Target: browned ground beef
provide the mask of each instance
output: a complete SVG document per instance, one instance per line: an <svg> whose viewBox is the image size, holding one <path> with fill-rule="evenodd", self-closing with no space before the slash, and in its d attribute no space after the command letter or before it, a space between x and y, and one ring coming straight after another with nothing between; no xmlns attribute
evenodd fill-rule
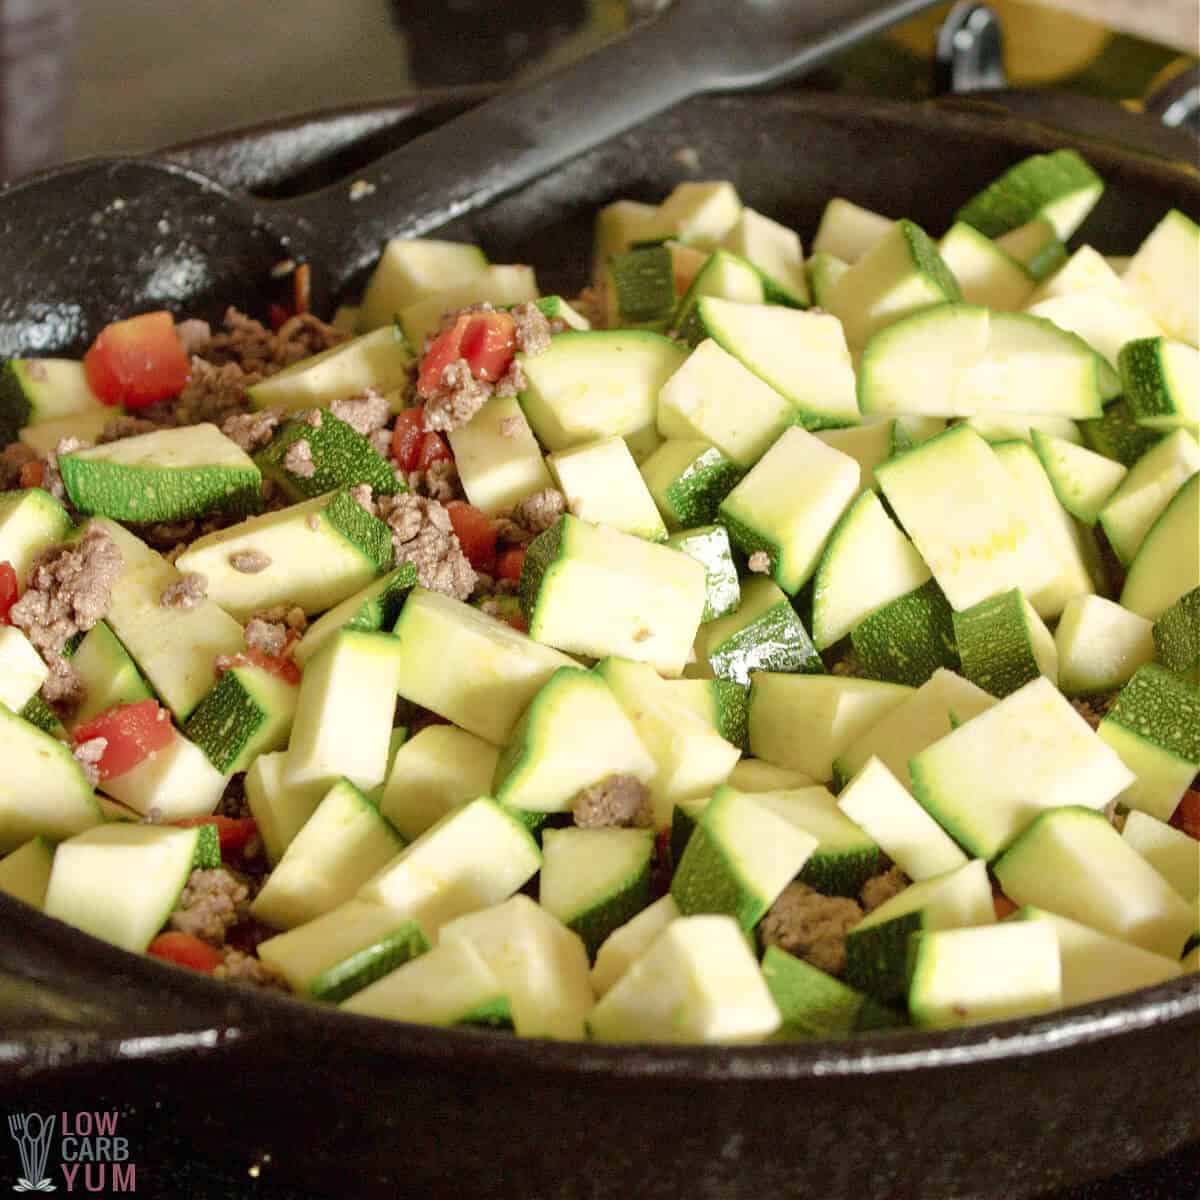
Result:
<svg viewBox="0 0 1200 1200"><path fill-rule="evenodd" d="M863 910L854 900L822 895L804 883L793 882L784 889L758 926L763 945L775 945L832 975L841 976L846 964L845 942L847 934L863 917Z"/></svg>
<svg viewBox="0 0 1200 1200"><path fill-rule="evenodd" d="M391 528L396 566L409 561L416 567L419 582L424 587L443 592L460 600L468 599L474 589L476 576L459 543L446 508L435 500L409 494L380 497L377 502L378 515Z"/></svg>
<svg viewBox="0 0 1200 1200"><path fill-rule="evenodd" d="M630 827L653 828L653 812L650 801L650 793L644 784L634 776L622 773L614 773L579 792L572 801L572 812L575 825L584 828L613 827Z"/></svg>
<svg viewBox="0 0 1200 1200"><path fill-rule="evenodd" d="M911 882L905 873L898 867L893 865L886 871L867 880L860 892L859 899L864 911L869 913L904 890Z"/></svg>
<svg viewBox="0 0 1200 1200"><path fill-rule="evenodd" d="M190 934L216 946L223 946L227 931L245 917L250 899L250 891L247 883L225 867L193 870L169 921L170 928Z"/></svg>
<svg viewBox="0 0 1200 1200"><path fill-rule="evenodd" d="M498 537L502 542L517 546L526 545L538 535L555 524L567 510L567 502L562 492L551 487L531 494L516 505L512 510L495 518L494 523Z"/></svg>

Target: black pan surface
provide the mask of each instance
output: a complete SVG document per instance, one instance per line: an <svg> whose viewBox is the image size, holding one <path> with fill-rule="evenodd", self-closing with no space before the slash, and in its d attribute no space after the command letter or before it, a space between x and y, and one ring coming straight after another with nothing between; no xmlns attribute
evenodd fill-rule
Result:
<svg viewBox="0 0 1200 1200"><path fill-rule="evenodd" d="M10 1108L104 1091L187 1123L196 1151L256 1164L318 1196L602 1197L819 1197L823 1200L1035 1196L1200 1142L1200 976L1044 1018L939 1034L905 1032L847 1040L732 1049L627 1048L525 1041L466 1031L439 1031L336 1014L298 1001L233 989L107 947L0 895L0 1089ZM1076 136L990 106L974 111L807 94L692 101L501 202L451 231L482 243L495 261L532 261L545 288L577 289L587 277L595 206L622 195L654 201L683 178L731 178L749 203L812 236L823 204L833 193L941 231L963 199L1027 153L1075 144L1110 184L1080 237L1108 253L1128 253L1171 205L1200 217L1200 171L1122 146L1109 128ZM472 97L436 96L424 101L326 116L177 149L179 158L267 193L322 182Z"/></svg>

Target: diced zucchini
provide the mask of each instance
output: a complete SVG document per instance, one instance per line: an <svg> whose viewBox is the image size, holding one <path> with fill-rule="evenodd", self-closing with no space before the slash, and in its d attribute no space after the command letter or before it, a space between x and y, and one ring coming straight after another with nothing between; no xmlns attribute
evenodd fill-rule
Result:
<svg viewBox="0 0 1200 1200"><path fill-rule="evenodd" d="M600 657L611 654L648 662L665 675L678 676L684 669L707 602L705 567L688 555L603 526L593 526L568 514L529 544L520 581L521 602L532 638L561 650Z"/></svg>
<svg viewBox="0 0 1200 1200"><path fill-rule="evenodd" d="M882 607L923 585L930 577L930 571L909 541L894 524L873 492L862 492L831 532L814 578L812 627L814 644L820 649L828 648Z"/></svg>
<svg viewBox="0 0 1200 1200"><path fill-rule="evenodd" d="M992 695L1003 698L1041 675L1056 684L1058 680L1058 656L1054 638L1021 591L1013 589L989 598L953 616L955 638L965 677Z"/></svg>
<svg viewBox="0 0 1200 1200"><path fill-rule="evenodd" d="M480 738L452 725L435 724L425 727L404 743L393 760L380 804L381 812L406 839L415 839L458 805L489 793L499 754L497 748Z"/></svg>
<svg viewBox="0 0 1200 1200"><path fill-rule="evenodd" d="M761 379L713 339L703 340L660 389L657 406L657 430L667 439L708 441L740 469L747 469L756 463L784 430L799 419L796 409L773 387ZM729 405L728 396L738 396L736 409Z"/></svg>
<svg viewBox="0 0 1200 1200"><path fill-rule="evenodd" d="M309 786L291 787L283 782L287 756L285 750L261 755L254 759L245 776L245 793L251 816L255 819L269 862L273 865L279 861L296 835L309 819L324 796L324 792Z"/></svg>
<svg viewBox="0 0 1200 1200"><path fill-rule="evenodd" d="M1066 510L1088 526L1095 525L1103 508L1126 476L1127 470L1119 463L1086 448L1033 429L1032 442L1059 501Z"/></svg>
<svg viewBox="0 0 1200 1200"><path fill-rule="evenodd" d="M7 360L0 374L0 446L16 441L18 433L22 428L64 418L75 418L87 412L102 412L106 421L115 416L113 407L104 405L91 389L81 362L67 359L14 357Z"/></svg>
<svg viewBox="0 0 1200 1200"><path fill-rule="evenodd" d="M399 640L388 634L343 630L318 654L310 660L303 674L287 751L284 780L288 786L326 790L341 776L365 792L384 780L403 649Z"/></svg>
<svg viewBox="0 0 1200 1200"><path fill-rule="evenodd" d="M1079 226L1103 193L1104 183L1075 150L1061 149L1045 155L1033 155L1019 162L991 183L959 210L957 217L990 237L1002 235L1038 218L1043 218L1052 224L1058 237L1065 241Z"/></svg>
<svg viewBox="0 0 1200 1200"><path fill-rule="evenodd" d="M996 917L986 864L977 858L953 870L912 884L871 912L849 932L846 941L846 982L887 1005L895 1002L907 994L908 960L910 935L919 932L992 925Z"/></svg>
<svg viewBox="0 0 1200 1200"><path fill-rule="evenodd" d="M1061 968L1062 1002L1064 1006L1088 1003L1177 978L1182 972L1179 962L1161 955L1149 952L1129 942L1104 934L1077 921L1034 906L1025 906L1012 915L1010 922L1025 921L1043 923L1053 931L1057 942Z"/></svg>
<svg viewBox="0 0 1200 1200"><path fill-rule="evenodd" d="M1184 430L1180 429L1171 434L1145 453L1131 468L1121 484L1099 514L1100 524L1123 565L1128 566L1132 563L1146 535L1184 482L1200 468L1200 445Z"/></svg>
<svg viewBox="0 0 1200 1200"><path fill-rule="evenodd" d="M73 527L73 522L62 505L47 492L38 487L23 490L0 493L0 562L9 562L14 569L19 583L23 585L33 560L41 551L66 539Z"/></svg>
<svg viewBox="0 0 1200 1200"><path fill-rule="evenodd" d="M967 426L956 426L877 468L877 477L886 497L952 606L959 612L998 591L1017 586L1029 596L1052 581L1058 573L1056 562L1037 529L1031 528L1015 485L985 440Z"/></svg>
<svg viewBox="0 0 1200 1200"><path fill-rule="evenodd" d="M332 608L307 627L304 634L293 650L293 658L301 667L328 642L341 629L365 631L391 630L397 620L405 601L417 582L416 567L406 562Z"/></svg>
<svg viewBox="0 0 1200 1200"><path fill-rule="evenodd" d="M624 975L632 964L645 953L663 930L681 915L672 895L667 893L608 935L597 951L591 973L591 983L597 997L603 997Z"/></svg>
<svg viewBox="0 0 1200 1200"><path fill-rule="evenodd" d="M1109 368L1116 369L1122 347L1131 339L1154 337L1161 333L1161 328L1144 310L1128 300L1095 291L1089 292L1074 292L1044 300L1030 306L1026 311L1031 316L1048 320L1060 329L1078 337L1103 359Z"/></svg>
<svg viewBox="0 0 1200 1200"><path fill-rule="evenodd" d="M737 221L723 239L722 246L750 262L763 275L766 298L769 302L786 304L795 307L808 307L809 297L801 241L793 230L748 207L743 207Z"/></svg>
<svg viewBox="0 0 1200 1200"><path fill-rule="evenodd" d="M849 818L865 831L905 874L915 881L931 878L965 865L967 856L900 783L896 777L879 758L872 756L844 787L836 804Z"/></svg>
<svg viewBox="0 0 1200 1200"><path fill-rule="evenodd" d="M261 942L256 950L261 960L282 974L295 992L326 1002L340 1002L427 950L429 944L418 922L380 905L352 900L318 918Z"/></svg>
<svg viewBox="0 0 1200 1200"><path fill-rule="evenodd" d="M703 810L674 873L670 890L682 914L719 913L734 917L743 930L752 931L787 884L798 875L818 846L818 838L804 831L763 802L763 795L743 794L723 786Z"/></svg>
<svg viewBox="0 0 1200 1200"><path fill-rule="evenodd" d="M912 941L908 1006L914 1025L927 1028L951 1028L1045 1013L1061 1006L1062 992L1058 943L1055 931L1040 922L1012 922L985 927L916 932Z"/></svg>
<svg viewBox="0 0 1200 1200"><path fill-rule="evenodd" d="M780 1014L752 952L733 921L724 916L690 916L672 922L594 1007L587 1025L594 1039L609 1042L731 1043L762 1040L780 1027Z"/></svg>
<svg viewBox="0 0 1200 1200"><path fill-rule="evenodd" d="M1049 619L1059 614L1072 597L1095 593L1097 578L1103 578L1098 545L1092 532L1076 523L1058 501L1048 476L1031 444L1024 441L1008 441L993 446L993 451L1015 486L1015 494L1030 526L1056 561L1057 573L1054 579L1043 587L1026 592L1034 609L1041 617Z"/></svg>
<svg viewBox="0 0 1200 1200"><path fill-rule="evenodd" d="M37 908L43 907L50 878L55 850L54 845L48 838L38 835L0 859L0 891Z"/></svg>
<svg viewBox="0 0 1200 1200"><path fill-rule="evenodd" d="M514 808L548 812L569 810L577 792L615 773L631 774L646 783L654 777L658 767L608 685L598 675L572 667L558 669L538 693L516 727L497 764L493 792L497 799ZM579 742L578 730L587 729L586 742Z"/></svg>
<svg viewBox="0 0 1200 1200"><path fill-rule="evenodd" d="M5 764L0 776L0 852L10 850L40 834L56 840L84 831L102 820L91 788L68 747L0 704L0 760Z"/></svg>
<svg viewBox="0 0 1200 1200"><path fill-rule="evenodd" d="M626 329L643 328L664 332L670 322L676 305L676 293L671 250L661 243L636 248L612 255L608 260L605 273L607 312L607 324L610 329Z"/></svg>
<svg viewBox="0 0 1200 1200"><path fill-rule="evenodd" d="M1005 895L1018 905L1035 905L1171 959L1178 959L1195 925L1195 910L1130 846L1102 815L1087 808L1068 806L1043 813L996 862L993 869Z"/></svg>
<svg viewBox="0 0 1200 1200"><path fill-rule="evenodd" d="M725 181L685 181L676 185L659 207L658 216L663 226L685 242L703 249L714 249L735 225L742 212L742 204L732 183Z"/></svg>
<svg viewBox="0 0 1200 1200"><path fill-rule="evenodd" d="M312 407L327 407L336 400L350 398L371 389L384 393L402 389L408 385L413 352L398 328L390 324L334 346L320 353L302 359L247 389L247 395L254 409L278 408L289 412Z"/></svg>
<svg viewBox="0 0 1200 1200"><path fill-rule="evenodd" d="M918 588L887 603L857 624L851 632L851 641L855 654L869 678L916 687L923 685L939 669L959 669L959 660L953 625L953 611L935 579L930 579Z"/></svg>
<svg viewBox="0 0 1200 1200"><path fill-rule="evenodd" d="M510 1002L514 1028L520 1036L577 1039L584 1037L585 1021L593 1005L587 954L580 938L525 895L517 895L497 906L468 914L446 925L442 931L442 943L461 939L470 942L497 977Z"/></svg>
<svg viewBox="0 0 1200 1200"><path fill-rule="evenodd" d="M655 424L658 393L687 358L687 349L658 334L640 330L609 331L567 331L554 337L549 348L523 362L528 387L520 394L520 404L536 436L547 449L555 451L607 436L620 436L642 443Z"/></svg>
<svg viewBox="0 0 1200 1200"><path fill-rule="evenodd" d="M852 743L834 760L835 779L846 782L861 770L872 756L876 757L907 787L910 783L909 763L919 752L948 734L955 725L964 723L996 704L996 699L950 670L938 668L928 680Z"/></svg>
<svg viewBox="0 0 1200 1200"><path fill-rule="evenodd" d="M741 684L748 684L753 670L789 672L823 673L824 666L802 622L786 596L771 579L756 576L743 583L739 607L732 613L702 625L695 642L696 663L688 667L689 677L729 679Z"/></svg>
<svg viewBox="0 0 1200 1200"><path fill-rule="evenodd" d="M219 772L226 775L246 771L257 755L279 749L287 743L296 709L299 688L272 672L251 663L227 671L190 714L184 726L185 734L201 748Z"/></svg>
<svg viewBox="0 0 1200 1200"><path fill-rule="evenodd" d="M819 785L799 788L753 793L755 799L797 828L817 838L818 844L798 875L798 879L824 895L857 897L867 880L881 873L886 867L880 847L870 834L843 813L831 793Z"/></svg>
<svg viewBox="0 0 1200 1200"><path fill-rule="evenodd" d="M727 530L723 525L711 524L690 529L674 534L667 539L667 546L699 561L705 567L706 581L706 600L701 623L709 622L734 612L740 603L741 589Z"/></svg>
<svg viewBox="0 0 1200 1200"><path fill-rule="evenodd" d="M752 676L749 710L749 743L752 754L772 764L799 770L822 782L832 779L833 761L863 734L911 695L913 690L899 685L838 676L798 675L755 671Z"/></svg>
<svg viewBox="0 0 1200 1200"><path fill-rule="evenodd" d="M1185 900L1195 902L1200 892L1200 841L1148 814L1135 810L1127 814L1121 836L1152 866L1159 872Z"/></svg>
<svg viewBox="0 0 1200 1200"><path fill-rule="evenodd" d="M1104 402L1116 396L1120 386L1115 370L1082 339L1042 317L1021 313L996 312L964 304L930 306L905 316L877 333L863 349L858 382L859 403L864 413L911 413L945 417L1029 413L1074 418L1100 418Z"/></svg>
<svg viewBox="0 0 1200 1200"><path fill-rule="evenodd" d="M436 1026L478 1026L501 1029L513 1029L511 1006L503 985L472 944L464 939L451 939L399 966L341 1003L342 1010L359 1014Z"/></svg>
<svg viewBox="0 0 1200 1200"><path fill-rule="evenodd" d="M955 223L938 243L939 253L958 283L964 302L998 310L1015 311L1024 307L1029 301L1035 285L1031 276L1022 264L995 242L964 222Z"/></svg>
<svg viewBox="0 0 1200 1200"><path fill-rule="evenodd" d="M131 522L170 522L218 512L240 514L255 512L261 507L261 475L253 460L212 424L204 423L180 428L164 429L60 455L59 464L66 491L75 507L84 515L97 514Z"/></svg>
<svg viewBox="0 0 1200 1200"><path fill-rule="evenodd" d="M1055 641L1058 652L1058 685L1067 696L1079 696L1108 693L1126 683L1138 668L1155 657L1153 629L1151 623L1111 601L1094 595L1072 597L1064 610L1055 631Z"/></svg>
<svg viewBox="0 0 1200 1200"><path fill-rule="evenodd" d="M1085 244L1075 251L1069 259L1041 282L1029 300L1030 305L1049 299L1066 295L1086 293L1100 294L1126 301L1131 300L1130 294L1119 276L1104 258L1093 247Z"/></svg>
<svg viewBox="0 0 1200 1200"><path fill-rule="evenodd" d="M828 254L852 265L864 256L894 227L894 220L857 205L841 197L834 197L827 202L812 244L813 255Z"/></svg>
<svg viewBox="0 0 1200 1200"><path fill-rule="evenodd" d="M901 220L894 223L871 249L839 278L828 301L830 310L842 323L846 341L855 352L861 351L874 333L931 305L962 300L958 283L927 234L912 221Z"/></svg>
<svg viewBox="0 0 1200 1200"><path fill-rule="evenodd" d="M44 907L47 914L127 950L142 951L167 921L191 873L200 829L113 822L82 832L61 843L56 850Z"/></svg>
<svg viewBox="0 0 1200 1200"><path fill-rule="evenodd" d="M789 768L779 767L758 759L744 757L737 763L727 779L727 785L739 791L752 793L805 787L813 784L814 780L803 772Z"/></svg>
<svg viewBox="0 0 1200 1200"><path fill-rule="evenodd" d="M582 520L605 525L650 541L664 541L667 536L667 529L626 443L621 437L615 436L585 443L548 455L547 463L573 514Z"/></svg>
<svg viewBox="0 0 1200 1200"><path fill-rule="evenodd" d="M1147 813L1164 821L1169 819L1200 768L1200 689L1153 662L1140 667L1123 689L1098 728L1099 737L1116 752L1137 778L1120 796L1121 804Z"/></svg>
<svg viewBox="0 0 1200 1200"><path fill-rule="evenodd" d="M507 624L445 594L416 587L405 602L393 631L400 646L399 694L497 746L504 745L535 695L559 668L577 664L566 655L520 633Z"/></svg>
<svg viewBox="0 0 1200 1200"><path fill-rule="evenodd" d="M1123 606L1151 620L1155 620L1182 597L1194 588L1200 578L1200 469L1179 489L1147 532L1129 569L1120 599Z"/></svg>
<svg viewBox="0 0 1200 1200"><path fill-rule="evenodd" d="M1164 439L1160 432L1137 424L1128 401L1122 397L1108 404L1101 418L1080 423L1079 428L1085 443L1094 450L1130 468L1151 448Z"/></svg>
<svg viewBox="0 0 1200 1200"><path fill-rule="evenodd" d="M175 562L180 571L198 572L206 576L208 597L240 620L279 603L299 606L307 613L323 612L358 591L392 566L393 550L390 531L384 523L365 511L346 491L316 497L203 536L190 544Z"/></svg>
<svg viewBox="0 0 1200 1200"><path fill-rule="evenodd" d="M652 898L650 872L654 836L651 830L616 828L578 829L547 829L542 837L543 861L540 875L538 899L543 908L580 936L590 957L594 957L601 943L615 930L649 905Z"/></svg>
<svg viewBox="0 0 1200 1200"><path fill-rule="evenodd" d="M830 314L709 297L700 298L690 319L689 330L692 324L788 401L793 410L792 420L810 430L857 424L860 418L855 392L854 370L841 322ZM713 436L714 443L724 446Z"/></svg>
<svg viewBox="0 0 1200 1200"><path fill-rule="evenodd" d="M1067 260L1067 252L1052 223L1042 218L1035 219L998 236L995 240L999 247L1021 263L1035 281L1047 279Z"/></svg>
<svg viewBox="0 0 1200 1200"><path fill-rule="evenodd" d="M1177 209L1172 209L1162 219L1141 245L1129 263L1122 277L1123 281L1138 302L1144 306L1170 336L1194 346L1200 345L1200 227Z"/></svg>
<svg viewBox="0 0 1200 1200"><path fill-rule="evenodd" d="M338 779L326 793L311 816L293 838L251 905L251 916L281 931L304 924L350 900L359 887L390 862L403 847L403 841L371 801L345 779Z"/></svg>
<svg viewBox="0 0 1200 1200"><path fill-rule="evenodd" d="M703 263L680 300L672 320L673 332L690 345L697 345L706 335L705 323L696 310L702 296L751 304L765 303L764 285L761 275L746 261L737 255L724 250L718 250L709 256Z"/></svg>
<svg viewBox="0 0 1200 1200"><path fill-rule="evenodd" d="M470 503L490 518L510 509L528 495L551 487L553 483L538 444L516 398L494 396L464 425L449 432L448 437L463 488Z"/></svg>
<svg viewBox="0 0 1200 1200"><path fill-rule="evenodd" d="M662 692L674 702L701 718L726 741L738 747L745 747L748 737L748 688L732 680L715 678L711 679L689 679L661 681ZM796 786L790 781L773 786ZM734 764L735 771L744 760ZM805 777L803 783L811 782ZM761 790L750 788L743 790Z"/></svg>
<svg viewBox="0 0 1200 1200"><path fill-rule="evenodd" d="M915 439L911 437L900 417L849 428L818 431L816 436L828 445L855 459L860 465L860 492L876 488L875 467L902 452L912 448Z"/></svg>
<svg viewBox="0 0 1200 1200"><path fill-rule="evenodd" d="M213 685L213 665L217 656L237 654L243 648L242 625L207 597L189 608L162 605L163 592L180 579L180 571L122 526L106 518L93 518L80 530L84 535L91 528L100 528L115 541L122 554L123 566L111 595L106 622L159 697L182 722Z"/></svg>
<svg viewBox="0 0 1200 1200"><path fill-rule="evenodd" d="M521 264L491 264L470 279L428 294L401 309L396 317L408 345L420 354L428 336L439 331L443 316L447 313L485 302L497 307L508 307L538 299L538 287L533 267Z"/></svg>
<svg viewBox="0 0 1200 1200"><path fill-rule="evenodd" d="M1035 429L1072 444L1082 444L1084 439L1079 424L1069 418L1043 415L1015 414L998 417L977 415L966 418L965 422L992 443L1000 443L1015 439L1031 441Z"/></svg>
<svg viewBox="0 0 1200 1200"><path fill-rule="evenodd" d="M229 778L214 766L200 747L178 732L167 746L150 755L131 769L103 781L103 790L127 808L144 816L156 809L161 820L169 821L211 814L218 805Z"/></svg>
<svg viewBox="0 0 1200 1200"><path fill-rule="evenodd" d="M860 470L855 460L831 448L801 428L789 428L720 504L720 515L734 544L749 556L760 552L768 554L771 574L784 592L795 594L816 569L826 539L859 488ZM801 477L806 481L803 489L792 486Z"/></svg>
<svg viewBox="0 0 1200 1200"><path fill-rule="evenodd" d="M329 412L320 412L320 425L314 425L311 420L297 417L286 422L267 446L256 454L254 460L264 477L272 481L291 501L299 501L360 484L369 484L375 494L391 494L406 490L387 461L362 434ZM288 456L299 442L304 442L310 447L306 458L312 468L311 474L301 475L288 469Z"/></svg>
<svg viewBox="0 0 1200 1200"><path fill-rule="evenodd" d="M762 960L762 972L782 1018L782 1034L815 1037L843 1037L854 1033L902 1026L906 1023L898 1014L805 961L789 954L776 946L768 946Z"/></svg>
<svg viewBox="0 0 1200 1200"><path fill-rule="evenodd" d="M153 693L130 656L105 621L100 621L87 632L71 657L71 666L82 682L84 694L81 704L70 716L70 723L73 728L115 704L127 704L153 698Z"/></svg>
<svg viewBox="0 0 1200 1200"><path fill-rule="evenodd" d="M1153 626L1153 643L1159 661L1169 669L1194 683L1200 683L1200 585L1182 596L1159 616Z"/></svg>
<svg viewBox="0 0 1200 1200"><path fill-rule="evenodd" d="M533 303L548 321L561 321L563 327L583 331L591 329L591 322L560 295L553 294L537 298Z"/></svg>
<svg viewBox="0 0 1200 1200"><path fill-rule="evenodd" d="M640 465L641 476L670 531L676 531L709 524L716 520L719 504L745 473L710 442L693 439L668 439Z"/></svg>
<svg viewBox="0 0 1200 1200"><path fill-rule="evenodd" d="M10 625L0 625L0 703L15 713L19 713L26 703L39 692L49 673L44 661L22 631Z"/></svg>
<svg viewBox="0 0 1200 1200"><path fill-rule="evenodd" d="M664 238L670 231L661 220L657 206L623 198L601 208L596 214L592 279L598 283L603 280L607 262L612 255L624 252L636 243Z"/></svg>
<svg viewBox="0 0 1200 1200"><path fill-rule="evenodd" d="M38 692L28 700L17 715L41 731L57 739L66 741L67 733L60 719Z"/></svg>
<svg viewBox="0 0 1200 1200"><path fill-rule="evenodd" d="M1193 430L1200 429L1200 351L1184 343L1161 337L1128 340L1121 349L1118 363L1122 379L1124 393L1138 423L1151 428L1170 430L1181 427Z"/></svg>
<svg viewBox="0 0 1200 1200"><path fill-rule="evenodd" d="M1005 849L1042 811L1073 803L1100 811L1133 782L1133 775L1048 680L1041 676L917 754L909 763L916 798L968 852L989 860Z"/></svg>
<svg viewBox="0 0 1200 1200"><path fill-rule="evenodd" d="M367 283L358 316L358 327L365 332L390 325L402 308L441 290L469 283L479 277L488 265L483 251L474 245L430 239L395 238L388 241Z"/></svg>

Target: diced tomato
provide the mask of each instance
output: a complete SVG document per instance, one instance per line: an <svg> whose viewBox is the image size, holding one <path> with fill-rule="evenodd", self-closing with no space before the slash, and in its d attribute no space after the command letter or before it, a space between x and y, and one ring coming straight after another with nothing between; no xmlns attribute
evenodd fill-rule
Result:
<svg viewBox="0 0 1200 1200"><path fill-rule="evenodd" d="M291 319L294 314L291 309L284 305L273 302L268 307L268 321L273 331L278 332L287 321Z"/></svg>
<svg viewBox="0 0 1200 1200"><path fill-rule="evenodd" d="M178 394L187 381L190 369L188 357L176 333L174 319L168 311L158 311L112 323L102 330L84 358L85 371L91 388L104 403L112 405L122 404L128 408L140 408Z"/></svg>
<svg viewBox="0 0 1200 1200"><path fill-rule="evenodd" d="M996 891L993 895L993 901L996 920L1001 921L1017 910L1018 906L1014 902L1001 892Z"/></svg>
<svg viewBox="0 0 1200 1200"><path fill-rule="evenodd" d="M42 461L35 460L24 464L20 469L19 482L22 488L40 487L44 483L45 467Z"/></svg>
<svg viewBox="0 0 1200 1200"><path fill-rule="evenodd" d="M453 456L446 441L440 433L434 432L429 432L422 435L416 459L415 469L425 471L435 462L439 461L452 460Z"/></svg>
<svg viewBox="0 0 1200 1200"><path fill-rule="evenodd" d="M525 547L510 547L499 554L497 558L495 574L498 578L514 582L519 581L523 568L526 552Z"/></svg>
<svg viewBox="0 0 1200 1200"><path fill-rule="evenodd" d="M170 823L185 828L211 824L217 827L221 852L241 850L258 832L257 822L252 818L235 818L214 814L215 815L180 819Z"/></svg>
<svg viewBox="0 0 1200 1200"><path fill-rule="evenodd" d="M422 440L425 434L423 407L416 407L401 411L396 418L393 430L390 456L406 471L415 470Z"/></svg>
<svg viewBox="0 0 1200 1200"><path fill-rule="evenodd" d="M274 674L289 684L298 685L301 679L301 668L285 653L291 642L285 642L285 652L278 655L269 655L256 647L251 646L231 658L228 665L232 667L253 665Z"/></svg>
<svg viewBox="0 0 1200 1200"><path fill-rule="evenodd" d="M10 562L0 562L0 625L10 625L9 613L19 594L17 577L15 569Z"/></svg>
<svg viewBox="0 0 1200 1200"><path fill-rule="evenodd" d="M507 371L516 350L515 322L508 312L486 312L472 315L460 345L460 356L466 360L475 378L495 382Z"/></svg>
<svg viewBox="0 0 1200 1200"><path fill-rule="evenodd" d="M466 556L475 570L493 575L496 567L496 531L490 520L478 509L464 501L455 500L445 504L455 533Z"/></svg>
<svg viewBox="0 0 1200 1200"><path fill-rule="evenodd" d="M1194 788L1186 791L1169 823L1194 839L1200 840L1200 790Z"/></svg>
<svg viewBox="0 0 1200 1200"><path fill-rule="evenodd" d="M98 737L106 738L107 745L97 765L100 780L105 780L124 774L157 751L166 747L175 736L169 712L151 698L137 703L112 706L75 728L73 738L77 745Z"/></svg>
<svg viewBox="0 0 1200 1200"><path fill-rule="evenodd" d="M215 948L193 935L179 931L170 931L157 935L147 948L147 954L184 967L210 974L223 962L223 957Z"/></svg>
<svg viewBox="0 0 1200 1200"><path fill-rule="evenodd" d="M506 372L516 350L515 324L511 315L505 312L461 313L450 328L446 329L432 342L421 363L417 387L418 394L426 399L434 395L441 383L444 368L464 358L474 378L495 382Z"/></svg>

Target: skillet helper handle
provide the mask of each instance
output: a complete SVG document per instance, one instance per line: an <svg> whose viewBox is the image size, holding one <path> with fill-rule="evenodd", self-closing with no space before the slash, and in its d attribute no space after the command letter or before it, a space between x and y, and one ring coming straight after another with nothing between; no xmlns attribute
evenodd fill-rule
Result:
<svg viewBox="0 0 1200 1200"><path fill-rule="evenodd" d="M613 39L582 60L508 92L417 139L361 171L352 186L341 184L286 203L287 210L326 238L328 258L343 281L371 263L388 237L420 236L491 202L689 97L712 91L765 86L814 68L832 56L931 5L935 0L716 0L676 0L666 11Z"/></svg>

